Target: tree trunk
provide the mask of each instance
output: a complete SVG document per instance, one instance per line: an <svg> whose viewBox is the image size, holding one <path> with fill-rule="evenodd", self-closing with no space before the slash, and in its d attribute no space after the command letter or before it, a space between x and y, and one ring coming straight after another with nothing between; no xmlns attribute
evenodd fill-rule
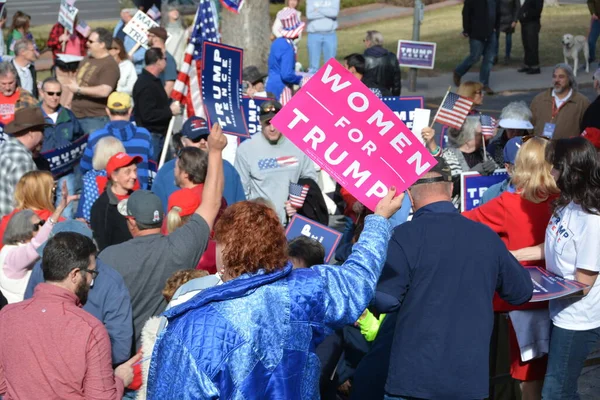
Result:
<svg viewBox="0 0 600 400"><path fill-rule="evenodd" d="M266 73L268 56L270 48L271 25L268 0L246 0L239 14L236 14L226 9L222 10L222 20L221 25L222 43L238 47L244 49L243 61L245 66L255 65L262 71Z"/></svg>

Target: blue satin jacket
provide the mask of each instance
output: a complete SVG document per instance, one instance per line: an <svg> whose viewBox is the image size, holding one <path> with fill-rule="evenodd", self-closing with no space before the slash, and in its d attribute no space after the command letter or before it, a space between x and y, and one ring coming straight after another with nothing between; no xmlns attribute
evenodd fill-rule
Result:
<svg viewBox="0 0 600 400"><path fill-rule="evenodd" d="M391 230L389 222L382 217L374 215L366 218L364 230L347 261L341 266L321 266L292 270L290 263L282 270L270 274L260 273L243 275L222 285L205 290L187 302L165 312L170 323L157 340L152 357L148 381L148 399L214 399L243 400L258 399L319 399L319 385L320 363L314 349L331 330L356 321L372 299L375 287L384 263Z"/></svg>

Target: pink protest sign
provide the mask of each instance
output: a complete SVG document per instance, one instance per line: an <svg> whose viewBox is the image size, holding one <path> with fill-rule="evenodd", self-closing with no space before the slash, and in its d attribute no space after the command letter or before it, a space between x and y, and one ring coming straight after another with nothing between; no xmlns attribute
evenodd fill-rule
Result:
<svg viewBox="0 0 600 400"><path fill-rule="evenodd" d="M399 192L406 189L437 163L428 151L397 116L361 82L332 58L307 83L272 120L274 126L369 209L374 210L380 198L386 196L389 186L396 186Z"/></svg>

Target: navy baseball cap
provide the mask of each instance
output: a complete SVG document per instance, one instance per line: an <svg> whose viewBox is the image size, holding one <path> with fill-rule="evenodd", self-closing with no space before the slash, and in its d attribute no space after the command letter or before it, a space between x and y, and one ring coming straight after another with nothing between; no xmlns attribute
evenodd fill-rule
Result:
<svg viewBox="0 0 600 400"><path fill-rule="evenodd" d="M186 120L182 127L181 135L186 137L194 141L198 140L203 136L207 137L210 133L206 120L200 117L192 116Z"/></svg>
<svg viewBox="0 0 600 400"><path fill-rule="evenodd" d="M511 139L507 142L503 151L504 163L515 164L516 157L519 150L523 142L522 136L518 136Z"/></svg>

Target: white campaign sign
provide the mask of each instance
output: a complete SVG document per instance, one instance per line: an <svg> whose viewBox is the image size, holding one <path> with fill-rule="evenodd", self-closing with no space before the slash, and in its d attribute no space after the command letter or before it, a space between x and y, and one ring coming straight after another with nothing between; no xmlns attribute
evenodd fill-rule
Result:
<svg viewBox="0 0 600 400"><path fill-rule="evenodd" d="M148 49L148 40L147 33L150 28L157 27L160 25L154 21L143 12L142 11L138 11L122 31L128 35L138 43L146 49Z"/></svg>
<svg viewBox="0 0 600 400"><path fill-rule="evenodd" d="M74 29L74 24L78 11L78 9L71 4L70 5L68 0L61 0L61 3L59 11L58 19L58 23L62 25L69 33L73 33Z"/></svg>

